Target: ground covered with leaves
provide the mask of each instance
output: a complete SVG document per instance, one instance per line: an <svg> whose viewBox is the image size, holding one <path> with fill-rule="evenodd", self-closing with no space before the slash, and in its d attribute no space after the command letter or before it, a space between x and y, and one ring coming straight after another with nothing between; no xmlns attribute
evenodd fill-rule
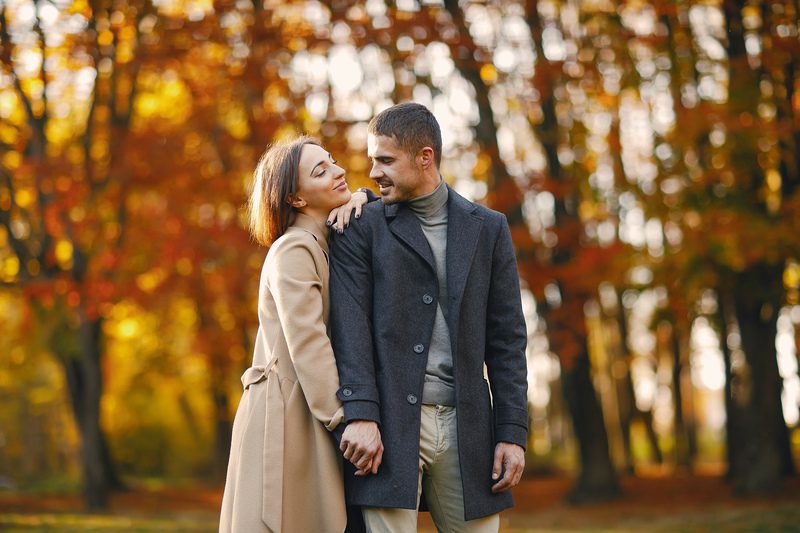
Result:
<svg viewBox="0 0 800 533"><path fill-rule="evenodd" d="M501 532L603 531L726 532L765 531L798 531L800 522L800 478L788 480L782 491L767 497L735 497L726 483L720 477L674 476L664 477L630 477L622 480L624 496L616 501L578 506L567 505L564 501L570 487L570 480L561 477L527 479L515 491L516 507L502 515ZM216 532L218 511L221 494L219 489L173 488L135 489L113 496L107 513L86 513L81 511L81 500L76 494L61 495L0 493L0 530L8 532L60 532L69 533L81 531L112 532ZM420 531L435 531L429 517L423 514L420 520Z"/></svg>

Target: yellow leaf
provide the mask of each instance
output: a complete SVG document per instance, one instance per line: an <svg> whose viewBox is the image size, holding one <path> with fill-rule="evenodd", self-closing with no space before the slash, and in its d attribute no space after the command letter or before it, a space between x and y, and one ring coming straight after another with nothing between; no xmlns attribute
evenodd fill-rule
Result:
<svg viewBox="0 0 800 533"><path fill-rule="evenodd" d="M3 262L3 267L2 272L4 280L9 281L13 280L19 272L19 261L17 258L12 256L13 257L7 257Z"/></svg>
<svg viewBox="0 0 800 533"><path fill-rule="evenodd" d="M783 278L784 286L787 288L800 288L800 264L792 262L787 267L784 272Z"/></svg>
<svg viewBox="0 0 800 533"><path fill-rule="evenodd" d="M775 192L779 191L781 186L781 177L779 172L775 169L771 169L766 172L766 183L769 190Z"/></svg>
<svg viewBox="0 0 800 533"><path fill-rule="evenodd" d="M10 170L14 170L18 168L21 163L22 158L20 153L16 151L8 151L3 157L3 162L4 166Z"/></svg>
<svg viewBox="0 0 800 533"><path fill-rule="evenodd" d="M157 268L136 277L136 282L140 289L146 292L151 292L157 288L162 283L166 277L166 273L161 268Z"/></svg>
<svg viewBox="0 0 800 533"><path fill-rule="evenodd" d="M33 200L33 196L28 189L21 189L15 193L15 201L17 205L21 208L27 208L32 204Z"/></svg>
<svg viewBox="0 0 800 533"><path fill-rule="evenodd" d="M112 44L114 38L113 34L109 29L100 33L97 39L98 44L101 46L107 46Z"/></svg>
<svg viewBox="0 0 800 533"><path fill-rule="evenodd" d="M497 79L497 71L493 64L486 64L481 67L480 72L480 76L482 80L486 83L490 84L494 83Z"/></svg>
<svg viewBox="0 0 800 533"><path fill-rule="evenodd" d="M55 253L56 259L62 268L67 269L72 266L73 252L73 246L70 241L62 239L57 242L55 248Z"/></svg>

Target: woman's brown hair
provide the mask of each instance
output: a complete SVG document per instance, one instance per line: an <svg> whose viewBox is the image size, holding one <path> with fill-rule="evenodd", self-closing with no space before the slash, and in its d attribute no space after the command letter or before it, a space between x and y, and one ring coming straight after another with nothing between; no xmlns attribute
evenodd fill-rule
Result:
<svg viewBox="0 0 800 533"><path fill-rule="evenodd" d="M315 139L307 136L301 136L293 140L277 142L267 149L258 162L253 177L253 186L247 203L248 225L250 233L257 242L267 247L272 245L286 230L293 221L294 211L291 202L297 192L299 177L299 165L302 149L307 144L320 145Z"/></svg>

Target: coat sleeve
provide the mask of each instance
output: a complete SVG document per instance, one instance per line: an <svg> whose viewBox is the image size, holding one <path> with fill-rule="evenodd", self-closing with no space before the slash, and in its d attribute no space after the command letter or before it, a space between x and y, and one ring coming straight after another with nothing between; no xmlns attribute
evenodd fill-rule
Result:
<svg viewBox="0 0 800 533"><path fill-rule="evenodd" d="M322 281L309 246L317 243L306 243L296 238L281 243L276 251L272 264L268 266L268 283L276 305L277 311L294 369L313 416L330 431L334 431L343 419L343 410L336 396L339 382L332 349L323 317L323 291Z"/></svg>
<svg viewBox="0 0 800 533"><path fill-rule="evenodd" d="M521 302L519 279L514 250L507 221L503 216L493 254L492 269L487 312L486 337L486 366L492 393L495 427L495 440L517 444L526 448L528 424L527 399L527 363L526 358L527 332Z"/></svg>
<svg viewBox="0 0 800 533"><path fill-rule="evenodd" d="M350 224L350 228L342 234L334 237L331 249L331 274L330 278L331 302L331 335L341 386L337 397L343 402L346 422L354 420L368 420L380 423L380 405L375 373L372 328L373 277L370 246L365 229L365 223L363 219Z"/></svg>

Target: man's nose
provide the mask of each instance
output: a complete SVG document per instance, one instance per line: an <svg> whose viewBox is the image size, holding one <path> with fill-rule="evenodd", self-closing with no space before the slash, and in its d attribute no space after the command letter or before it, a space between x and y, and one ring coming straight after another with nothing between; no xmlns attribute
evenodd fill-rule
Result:
<svg viewBox="0 0 800 533"><path fill-rule="evenodd" d="M371 179L377 179L381 178L383 174L382 173L379 169L377 164L373 163L370 170L369 177Z"/></svg>

